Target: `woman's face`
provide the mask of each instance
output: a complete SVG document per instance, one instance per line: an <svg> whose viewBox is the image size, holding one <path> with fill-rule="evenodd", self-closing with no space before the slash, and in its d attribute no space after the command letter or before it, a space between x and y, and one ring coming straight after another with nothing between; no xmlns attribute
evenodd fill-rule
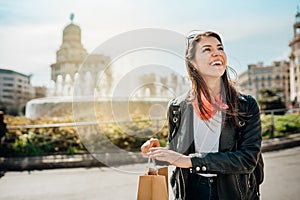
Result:
<svg viewBox="0 0 300 200"><path fill-rule="evenodd" d="M205 78L219 78L222 76L225 71L227 62L227 58L222 44L214 37L203 37L197 44L194 58L191 62L197 71Z"/></svg>

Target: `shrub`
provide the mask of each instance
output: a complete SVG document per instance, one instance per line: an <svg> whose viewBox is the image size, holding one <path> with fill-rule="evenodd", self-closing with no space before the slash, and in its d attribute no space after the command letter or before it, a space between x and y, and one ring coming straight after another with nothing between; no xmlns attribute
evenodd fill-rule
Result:
<svg viewBox="0 0 300 200"><path fill-rule="evenodd" d="M90 152L94 152L98 151L102 152L111 151L107 148L108 144L112 144L119 148L129 151L139 151L142 144L148 139L152 137L158 138L162 146L166 146L167 142L168 129L166 123L159 124L146 120L142 120L132 123L124 123L120 124L114 123L98 126L101 130L101 134L90 131L92 127L80 127L80 129L88 134L78 136L76 128L74 127L37 128L9 130L7 134L5 145L0 146L0 156L29 156L53 154L65 154L69 155L83 153L87 152L85 145ZM274 136L279 137L298 132L300 132L300 114L289 114L291 115L274 116ZM23 117L19 117L5 116L5 120L8 126L16 126L32 124L53 124L58 123L73 122L73 118L69 117L61 119L40 118L34 120ZM271 115L261 114L262 124L262 133L264 139L269 138L271 133ZM136 119L141 119L141 117Z"/></svg>
<svg viewBox="0 0 300 200"><path fill-rule="evenodd" d="M295 114L283 115L274 115L274 137L281 137L286 135L295 133L300 132L300 115L296 113ZM272 116L273 115L267 115L263 114L262 116L261 114L262 124L262 134L264 138L270 138L271 134Z"/></svg>
<svg viewBox="0 0 300 200"><path fill-rule="evenodd" d="M106 142L111 143L119 148L130 151L139 151L142 144L148 139L152 137L160 138L161 144L166 144L167 132L167 127L165 123L161 130L157 130L157 127L149 121L143 120L133 123L118 124L116 123L106 124L101 126L101 132L104 134L95 133L89 129L91 127L80 127L88 134L84 135L78 135L75 127L35 128L16 130L11 129L7 134L7 137L5 145L1 147L0 156L31 156L53 154L66 154L70 155L78 153L87 153L84 144L87 145L89 151L94 152L99 151L104 152L108 151ZM26 124L30 124L34 125L39 124L52 124L57 123L72 122L72 118L57 119L41 118L34 120L23 117L18 117L6 116L6 122L8 126L18 126Z"/></svg>

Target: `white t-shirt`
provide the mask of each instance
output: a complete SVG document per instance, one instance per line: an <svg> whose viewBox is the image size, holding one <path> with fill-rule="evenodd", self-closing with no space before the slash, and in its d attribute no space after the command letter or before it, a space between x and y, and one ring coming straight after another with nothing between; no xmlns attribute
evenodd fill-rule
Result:
<svg viewBox="0 0 300 200"><path fill-rule="evenodd" d="M207 120L201 120L194 110L194 137L195 149L196 153L203 153L218 152L219 148L219 140L221 132L222 117L222 113L221 111L217 111L216 113L211 119ZM215 174L200 174L200 175L208 177L215 176L217 175Z"/></svg>

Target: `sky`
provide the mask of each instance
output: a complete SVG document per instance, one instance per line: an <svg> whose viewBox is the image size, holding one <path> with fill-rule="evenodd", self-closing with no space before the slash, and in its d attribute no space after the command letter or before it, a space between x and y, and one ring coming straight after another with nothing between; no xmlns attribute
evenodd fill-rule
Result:
<svg viewBox="0 0 300 200"><path fill-rule="evenodd" d="M0 68L15 70L27 75L32 74L31 83L36 86L49 86L51 75L50 65L56 62L56 53L62 42L62 31L70 22L69 15L75 13L74 23L80 26L82 33L82 43L85 49L90 53L100 45L111 38L125 32L143 28L154 28L171 30L185 35L192 29L217 31L222 37L226 52L233 66L238 74L246 70L248 64L254 64L260 61L269 66L273 61L282 60L287 60L290 53L289 43L293 36L293 25L297 8L300 4L300 0L253 0L249 1L233 0L162 0L71 0L16 0L12 1L0 0Z"/></svg>

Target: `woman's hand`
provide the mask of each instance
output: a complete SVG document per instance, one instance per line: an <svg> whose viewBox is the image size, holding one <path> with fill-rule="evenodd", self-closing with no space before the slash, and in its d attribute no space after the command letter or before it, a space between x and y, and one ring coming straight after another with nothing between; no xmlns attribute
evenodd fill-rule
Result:
<svg viewBox="0 0 300 200"><path fill-rule="evenodd" d="M145 155L149 156L151 158L157 159L157 160L169 162L171 164L177 167L184 168L188 168L192 167L192 163L190 157L179 153L174 151L170 150L160 147L153 147L148 149L151 150Z"/></svg>
<svg viewBox="0 0 300 200"><path fill-rule="evenodd" d="M152 138L151 139L146 141L141 147L141 151L143 154L147 156L147 154L150 150L149 149L153 147L160 147L160 144L158 139Z"/></svg>

